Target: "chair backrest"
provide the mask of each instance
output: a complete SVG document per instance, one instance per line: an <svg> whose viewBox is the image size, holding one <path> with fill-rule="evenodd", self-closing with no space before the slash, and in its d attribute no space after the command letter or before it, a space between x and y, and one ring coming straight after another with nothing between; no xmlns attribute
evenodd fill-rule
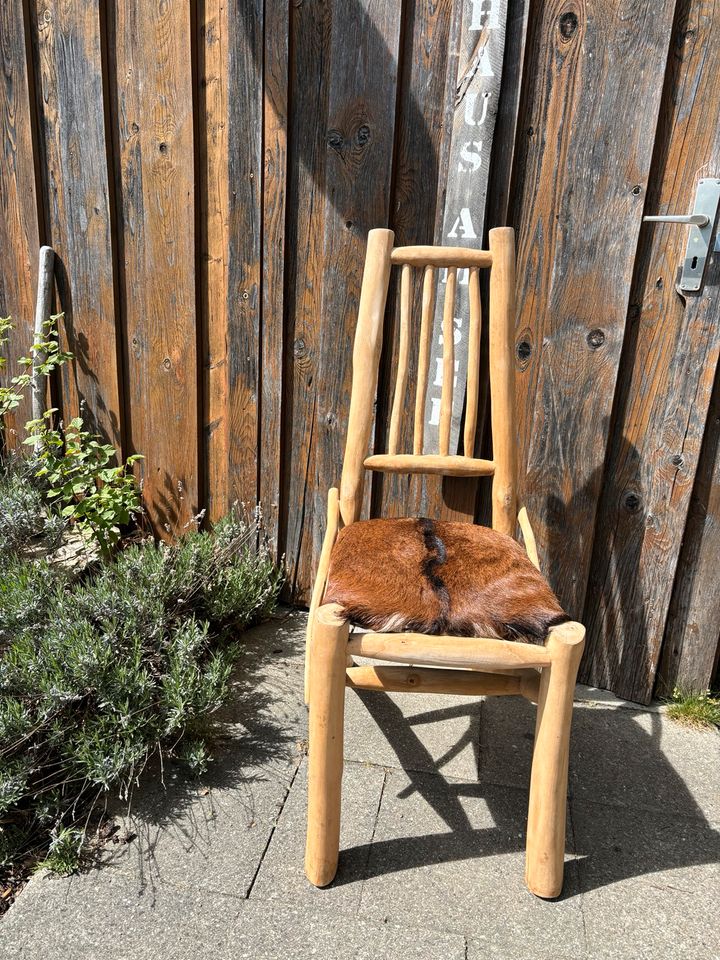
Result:
<svg viewBox="0 0 720 960"><path fill-rule="evenodd" d="M347 437L340 490L340 512L345 525L359 520L366 469L387 472L438 474L449 476L492 476L492 529L514 536L517 517L516 488L516 444L513 358L515 266L514 231L510 228L497 228L489 232L489 251L445 247L411 246L393 248L394 232L380 228L369 232L353 353L353 375ZM368 456L382 347L384 315L392 265L400 265L400 324L397 369L386 454ZM458 269L468 268L470 316L466 408L462 455L451 455L450 444L454 381L454 313ZM439 453L424 454L425 399L431 352L437 273L439 268L447 268L443 314L443 369L439 424ZM479 269L490 269L489 326L489 363L493 460L474 458L480 371L481 313ZM398 453L401 416L405 408L410 350L418 343L418 375L415 399L413 453ZM419 337L413 337L411 318L413 270L422 270L422 302Z"/></svg>

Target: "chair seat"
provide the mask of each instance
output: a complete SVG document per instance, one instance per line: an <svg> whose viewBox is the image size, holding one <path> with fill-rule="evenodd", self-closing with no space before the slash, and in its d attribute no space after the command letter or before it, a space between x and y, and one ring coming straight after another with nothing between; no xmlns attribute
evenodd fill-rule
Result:
<svg viewBox="0 0 720 960"><path fill-rule="evenodd" d="M518 543L509 537L484 527L467 523L410 518L358 521L340 530L332 552L323 603L338 603L351 623L379 632L411 632L543 643L551 627L568 620L552 590Z"/></svg>

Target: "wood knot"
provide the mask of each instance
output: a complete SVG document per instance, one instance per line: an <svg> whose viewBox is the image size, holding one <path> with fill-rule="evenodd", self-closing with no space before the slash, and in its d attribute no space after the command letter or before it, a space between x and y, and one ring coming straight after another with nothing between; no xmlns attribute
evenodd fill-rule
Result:
<svg viewBox="0 0 720 960"><path fill-rule="evenodd" d="M592 350L597 350L605 343L605 333L600 329L594 329L588 333L586 340Z"/></svg>
<svg viewBox="0 0 720 960"><path fill-rule="evenodd" d="M569 11L562 14L559 18L559 30L562 38L566 41L570 40L577 30L579 22L576 12Z"/></svg>
<svg viewBox="0 0 720 960"><path fill-rule="evenodd" d="M342 133L338 130L333 129L329 131L326 138L328 146L340 154L342 154L345 143L345 139Z"/></svg>
<svg viewBox="0 0 720 960"><path fill-rule="evenodd" d="M307 355L307 351L306 344L303 338L296 338L293 343L293 353L295 359L300 359Z"/></svg>
<svg viewBox="0 0 720 960"><path fill-rule="evenodd" d="M685 462L684 459L684 455L679 454L672 456L671 461L672 465L678 468L683 467Z"/></svg>
<svg viewBox="0 0 720 960"><path fill-rule="evenodd" d="M532 352L532 345L528 335L529 331L524 331L516 345L515 350L519 368L523 370L528 366Z"/></svg>
<svg viewBox="0 0 720 960"><path fill-rule="evenodd" d="M371 137L370 129L367 124L362 124L358 129L356 137L356 140L359 146L365 146L369 141Z"/></svg>
<svg viewBox="0 0 720 960"><path fill-rule="evenodd" d="M628 492L624 498L624 505L628 512L635 514L640 510L641 504L641 498L636 492Z"/></svg>

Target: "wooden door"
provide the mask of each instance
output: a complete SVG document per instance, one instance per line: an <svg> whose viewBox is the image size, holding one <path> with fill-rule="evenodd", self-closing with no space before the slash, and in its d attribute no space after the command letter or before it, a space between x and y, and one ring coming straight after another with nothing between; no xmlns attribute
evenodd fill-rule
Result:
<svg viewBox="0 0 720 960"><path fill-rule="evenodd" d="M580 678L634 700L648 701L654 689L665 636L663 691L690 669L695 684L709 681L720 622L717 590L708 590L709 558L718 541L714 521L706 512L717 497L712 485L717 430L702 448L720 348L717 254L710 262L699 294L678 294L675 283L688 238L688 226L642 223L643 214L690 213L699 178L720 175L719 47L710 37L720 29L720 12L704 0L626 5L607 1L593 4L546 5L537 25L525 124L528 142L515 214L521 226L517 355L526 501L539 530L543 565L568 612L588 624L588 641ZM691 516L692 548L681 550L694 484L697 504Z"/></svg>
<svg viewBox="0 0 720 960"><path fill-rule="evenodd" d="M696 293L678 292L676 285L688 238L688 226L649 223L642 229L637 257L614 427L599 504L585 615L592 637L584 670L587 679L632 699L647 700L659 670L659 692L670 693L675 679L697 686L709 684L720 623L720 606L713 567L718 545L714 512L718 492L706 475L715 469L717 397L710 412L720 347L720 259L716 253L707 265L703 287ZM720 12L711 2L683 2L676 9L645 211L650 214L690 213L700 178L720 177L720 48L717 42ZM713 496L707 526L700 520ZM696 496L692 519L687 518L695 486ZM687 530L687 549L683 552L683 532ZM701 447L708 424L707 445Z"/></svg>

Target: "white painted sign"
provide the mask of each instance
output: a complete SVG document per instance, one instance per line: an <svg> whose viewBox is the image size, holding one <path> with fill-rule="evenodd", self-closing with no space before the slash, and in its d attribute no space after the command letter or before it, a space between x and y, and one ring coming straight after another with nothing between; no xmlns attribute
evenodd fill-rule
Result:
<svg viewBox="0 0 720 960"><path fill-rule="evenodd" d="M486 205L491 148L498 105L505 39L507 0L464 0L460 63L464 65L459 72L454 113L443 227L442 244L481 248ZM450 448L451 453L457 452L467 375L469 310L468 272L459 269L454 314L455 370ZM424 433L424 452L437 452L439 441L439 419L442 384L442 324L446 271L440 271L435 313L431 368L425 406L427 420Z"/></svg>

